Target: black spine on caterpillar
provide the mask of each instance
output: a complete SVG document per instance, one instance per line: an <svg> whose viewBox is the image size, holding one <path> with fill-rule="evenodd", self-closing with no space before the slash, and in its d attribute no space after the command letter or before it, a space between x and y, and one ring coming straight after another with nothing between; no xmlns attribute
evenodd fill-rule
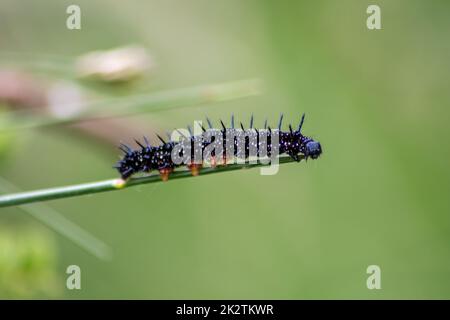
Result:
<svg viewBox="0 0 450 320"><path fill-rule="evenodd" d="M189 127L190 137L184 137L190 145L190 154L184 155L182 150L179 155L188 160L181 163L175 163L172 158L172 151L182 142L165 141L158 135L162 143L158 146L152 146L144 136L144 144L137 140L136 141L140 148L136 150L124 144L119 147L124 153L123 158L114 166L118 171L123 179L127 179L136 173L157 170L161 172L170 172L175 168L182 165L192 166L194 164L201 165L203 161L212 159L201 159L205 149L213 142L218 135L223 139L222 158L226 163L226 158L232 156L243 159L247 159L251 156L270 156L274 154L287 154L296 161L301 161L300 153L306 159L310 158L315 159L321 155L322 149L320 143L301 133L305 115L303 115L296 131L289 124L289 131L281 131L283 116L279 120L278 129L273 130L265 124L264 129L253 128L253 116L251 117L249 129L245 129L241 122L241 130L234 128L234 115L231 119L231 128L227 128L221 120L222 129L214 129L209 119L207 119L209 130L202 127L203 133L194 137ZM214 148L209 157L215 158L220 155ZM277 134L278 142L272 141L274 134ZM195 151L201 153L196 155Z"/></svg>

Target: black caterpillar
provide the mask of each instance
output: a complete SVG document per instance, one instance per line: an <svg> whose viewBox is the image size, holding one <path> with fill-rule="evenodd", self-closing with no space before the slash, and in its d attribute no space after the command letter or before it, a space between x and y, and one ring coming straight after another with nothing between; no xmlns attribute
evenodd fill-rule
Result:
<svg viewBox="0 0 450 320"><path fill-rule="evenodd" d="M279 121L278 130L272 130L265 121L264 129L258 130L253 128L253 115L250 121L250 129L245 129L241 122L241 130L234 128L234 115L231 119L231 128L227 128L221 120L222 129L214 129L210 120L207 119L209 129L202 128L202 134L194 136L188 125L190 136L183 135L183 142L166 141L157 134L162 143L158 146L152 146L144 136L144 145L140 141L135 140L141 149L136 150L124 144L119 147L125 154L121 160L114 166L124 180L139 172L149 172L153 170L158 170L163 180L167 180L170 173L177 167L187 165L193 175L197 175L202 165L204 160L196 161L195 150L202 152L217 139L222 137L223 147L219 152L215 149L211 152L208 160L215 166L217 156L221 155L224 165L228 157L234 157L242 159L247 159L251 156L261 157L282 154L287 154L297 162L301 160L300 153L306 160L310 158L315 159L321 155L322 149L320 143L302 134L301 131L305 116L304 113L296 131L289 124L289 131L285 132L281 131L283 116L282 114ZM186 160L181 163L173 162L172 152ZM186 143L191 150L190 154L185 151L189 148L183 149L181 143ZM227 147L232 147L231 153L226 153ZM216 140L217 145L220 146L220 140ZM242 147L237 146L240 140ZM274 142L277 137L278 143Z"/></svg>

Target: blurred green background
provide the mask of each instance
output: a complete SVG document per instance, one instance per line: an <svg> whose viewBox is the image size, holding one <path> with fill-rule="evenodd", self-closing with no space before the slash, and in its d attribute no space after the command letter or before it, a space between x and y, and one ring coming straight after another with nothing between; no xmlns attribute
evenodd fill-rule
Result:
<svg viewBox="0 0 450 320"><path fill-rule="evenodd" d="M449 118L450 22L448 1L360 1L270 1L254 0L128 1L76 0L82 12L82 30L66 29L66 8L75 1L2 0L0 7L0 67L11 69L10 62L25 54L29 63L41 57L59 56L71 59L87 52L135 44L148 48L156 64L150 75L133 86L82 84L94 91L111 97L251 78L261 78L264 90L260 96L220 103L149 113L115 120L126 126L131 123L147 135L181 126L207 115L213 119L229 119L231 112L246 124L252 112L259 127L267 116L274 126L281 111L295 125L304 111L307 115L303 131L321 142L325 153L319 160L283 165L276 176L261 176L256 169L131 188L121 191L47 202L48 206L111 246L112 260L100 260L17 208L0 208L0 297L11 298L279 299L450 298L450 219ZM117 175L111 167L119 156L115 145L76 132L73 128L44 128L1 133L0 176L26 190L108 179ZM65 289L66 268L73 263L82 267L82 290ZM366 8L370 3L381 6L382 30L366 29ZM366 267L380 265L382 290L366 289ZM57 82L59 75L41 70L35 77ZM133 141L126 131L118 131L124 141Z"/></svg>

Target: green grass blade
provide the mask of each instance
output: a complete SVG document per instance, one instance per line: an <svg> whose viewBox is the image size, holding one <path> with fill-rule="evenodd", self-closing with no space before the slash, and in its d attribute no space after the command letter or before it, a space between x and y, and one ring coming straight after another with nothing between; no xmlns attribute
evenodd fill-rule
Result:
<svg viewBox="0 0 450 320"><path fill-rule="evenodd" d="M4 207L49 200L72 197L102 192L119 190L137 185L162 182L158 174L154 174L149 176L133 178L124 183L123 179L114 179L88 183L33 191L0 196L0 207ZM200 177L212 174L223 172L227 172L264 166L268 164L254 163L250 164L231 164L222 166L203 168L200 173ZM190 170L182 170L171 173L169 181L180 179L190 178L195 179L199 177L192 177ZM278 158L280 165L294 161L291 157L284 156Z"/></svg>

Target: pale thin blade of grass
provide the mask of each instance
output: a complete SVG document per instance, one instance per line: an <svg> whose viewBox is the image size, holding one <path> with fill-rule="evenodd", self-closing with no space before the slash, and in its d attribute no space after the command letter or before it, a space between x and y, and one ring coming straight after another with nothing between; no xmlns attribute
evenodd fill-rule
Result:
<svg viewBox="0 0 450 320"><path fill-rule="evenodd" d="M76 224L66 218L58 212L43 203L30 204L20 205L19 208L64 237L68 239L86 251L98 258L107 261L112 258L112 251L109 246ZM0 176L0 192L13 192L18 190L18 188L10 182Z"/></svg>
<svg viewBox="0 0 450 320"><path fill-rule="evenodd" d="M76 58L57 55L47 54L38 54L26 52L10 52L4 51L0 53L0 66L4 68L24 69L33 72L39 72L61 76L68 79L74 79L76 76L74 67Z"/></svg>
<svg viewBox="0 0 450 320"><path fill-rule="evenodd" d="M251 79L225 83L204 85L194 87L164 91L146 94L126 96L118 98L106 99L87 103L81 107L84 111L67 118L57 118L46 116L35 116L31 117L23 113L15 117L11 125L0 128L0 131L13 130L65 124L91 119L114 117L130 115L141 113L202 105L210 103L216 103L231 100L244 98L256 95L260 93L260 81L257 79ZM7 112L8 119L11 119L11 114Z"/></svg>

